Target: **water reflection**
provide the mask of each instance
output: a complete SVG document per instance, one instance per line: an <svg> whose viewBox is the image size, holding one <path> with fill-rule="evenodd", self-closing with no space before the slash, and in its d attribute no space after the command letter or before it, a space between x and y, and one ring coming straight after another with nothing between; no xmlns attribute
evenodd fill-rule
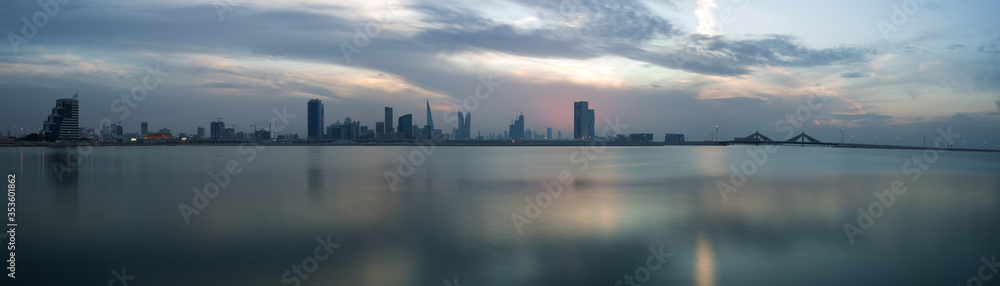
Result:
<svg viewBox="0 0 1000 286"><path fill-rule="evenodd" d="M697 236L696 247L696 260L695 264L696 269L695 278L696 281L695 285L700 286L715 286L715 262L712 251L710 242L708 236L703 233L699 233Z"/></svg>
<svg viewBox="0 0 1000 286"><path fill-rule="evenodd" d="M959 262L993 252L1000 238L997 194L1000 190L998 158L947 154L861 237L858 244L850 245L840 226L857 218L854 209L874 201L873 191L883 190L899 175L899 165L910 153L870 154L858 149L840 153L786 147L724 203L715 183L726 175L728 166L746 160L745 150L734 147L608 148L583 171L567 159L578 148L438 148L392 193L382 174L397 169L399 155L408 156L414 147L269 147L250 163L231 146L216 147L96 148L92 160L59 182L51 169L54 164L66 164L66 155L55 149L34 148L0 149L0 159L20 162L23 151L26 188L40 191L23 193L26 206L22 213L38 235L26 241L25 257L64 275L50 275L28 268L24 274L42 278L42 284L63 285L104 279L108 269L124 264L141 271L145 285L278 285L282 272L312 253L316 237L329 235L342 246L303 284L384 285L435 285L458 276L463 285L610 285L645 262L649 247L662 245L675 255L645 285L777 285L799 280L821 285L950 283L949 275L968 276ZM212 180L208 173L222 171L229 160L238 160L244 170L187 225L178 214L178 203L192 203L192 189ZM541 182L556 180L561 170L572 170L576 178L519 235L510 214L524 212L529 200L544 192ZM796 163L804 158L821 164L804 166ZM850 160L866 161L865 166L851 166ZM815 268L816 258L823 258L823 267Z"/></svg>

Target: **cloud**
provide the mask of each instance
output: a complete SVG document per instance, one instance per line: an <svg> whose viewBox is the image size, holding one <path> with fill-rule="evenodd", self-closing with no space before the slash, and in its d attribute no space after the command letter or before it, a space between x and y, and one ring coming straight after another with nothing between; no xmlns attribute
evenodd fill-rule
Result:
<svg viewBox="0 0 1000 286"><path fill-rule="evenodd" d="M847 73L843 73L842 72L841 77L848 79L858 78L862 78L867 76L867 73L863 72L851 72Z"/></svg>
<svg viewBox="0 0 1000 286"><path fill-rule="evenodd" d="M216 82L207 83L197 84L193 85L196 87L203 88L214 88L235 89L246 89L251 88L254 86L243 84L234 83Z"/></svg>
<svg viewBox="0 0 1000 286"><path fill-rule="evenodd" d="M960 44L956 44L948 47L945 49L953 50L957 48L964 48L967 46Z"/></svg>
<svg viewBox="0 0 1000 286"><path fill-rule="evenodd" d="M714 0L697 0L695 14L698 20L698 25L696 28L697 33L708 35L715 35L718 27L714 13L711 10L718 7Z"/></svg>

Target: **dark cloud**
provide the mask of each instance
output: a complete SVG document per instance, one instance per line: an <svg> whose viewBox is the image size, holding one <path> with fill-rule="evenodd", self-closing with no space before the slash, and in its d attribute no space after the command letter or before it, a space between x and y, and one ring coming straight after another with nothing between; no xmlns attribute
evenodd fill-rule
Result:
<svg viewBox="0 0 1000 286"><path fill-rule="evenodd" d="M214 88L235 89L246 89L254 87L250 85L248 85L235 83L214 82L210 83L206 83L193 85L196 87L203 88Z"/></svg>
<svg viewBox="0 0 1000 286"><path fill-rule="evenodd" d="M967 46L960 44L954 44L956 45L952 45L948 47L946 49L953 50L957 48L964 48Z"/></svg>
<svg viewBox="0 0 1000 286"><path fill-rule="evenodd" d="M867 73L863 72L851 72L847 73L843 73L842 72L841 77L848 79L858 78L862 78L867 76Z"/></svg>
<svg viewBox="0 0 1000 286"><path fill-rule="evenodd" d="M665 68L678 69L701 74L728 76L737 76L750 74L753 68L773 66L780 67L808 67L867 62L875 53L868 49L853 47L839 47L823 49L812 49L798 43L794 37L781 35L774 35L738 38L726 36L689 35L683 48L664 51L650 51L638 48L623 47L619 50L622 55L633 59L653 63Z"/></svg>
<svg viewBox="0 0 1000 286"><path fill-rule="evenodd" d="M872 113L861 113L859 114L834 114L828 115L834 119L839 120L863 127L882 127L888 124L893 117L885 115Z"/></svg>
<svg viewBox="0 0 1000 286"><path fill-rule="evenodd" d="M641 2L634 0L607 1L589 0L515 0L523 4L541 9L539 17L543 19L572 23L579 27L575 32L579 36L598 41L597 45L601 45L601 41L626 42L633 45L644 43L651 39L659 37L669 37L679 33L669 21L657 15Z"/></svg>

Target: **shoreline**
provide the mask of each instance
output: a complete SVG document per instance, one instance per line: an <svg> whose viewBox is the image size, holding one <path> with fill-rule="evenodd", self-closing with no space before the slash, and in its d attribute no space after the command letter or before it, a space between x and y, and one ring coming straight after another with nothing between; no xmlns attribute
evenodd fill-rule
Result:
<svg viewBox="0 0 1000 286"><path fill-rule="evenodd" d="M458 147L563 147L599 145L619 147L652 147L675 146L715 146L722 147L734 145L786 145L803 147L807 145L836 148L855 149L919 150L957 151L976 152L1000 152L996 149L928 147L890 145L823 143L790 143L786 142L774 143L761 142L705 141L676 143L658 142L636 142L545 140L516 141L500 140L478 141L457 141L449 140L440 142L428 141L347 141L325 142L222 142L169 142L147 143L123 142L19 142L12 144L0 144L0 148L7 147L62 147L85 146L119 146L126 147L171 146L238 146L246 144L268 146L321 146L325 147L346 146L426 146L430 145L447 147L451 146Z"/></svg>

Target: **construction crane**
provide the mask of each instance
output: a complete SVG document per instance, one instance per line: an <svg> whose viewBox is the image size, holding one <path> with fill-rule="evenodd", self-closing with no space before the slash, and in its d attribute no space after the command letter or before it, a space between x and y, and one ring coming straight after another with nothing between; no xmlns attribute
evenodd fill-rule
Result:
<svg viewBox="0 0 1000 286"><path fill-rule="evenodd" d="M256 124L268 124L268 128L267 130L270 136L271 134L270 133L272 129L271 126L275 124L274 122L251 122L255 124L252 125L254 128L254 138L257 139L257 133Z"/></svg>

